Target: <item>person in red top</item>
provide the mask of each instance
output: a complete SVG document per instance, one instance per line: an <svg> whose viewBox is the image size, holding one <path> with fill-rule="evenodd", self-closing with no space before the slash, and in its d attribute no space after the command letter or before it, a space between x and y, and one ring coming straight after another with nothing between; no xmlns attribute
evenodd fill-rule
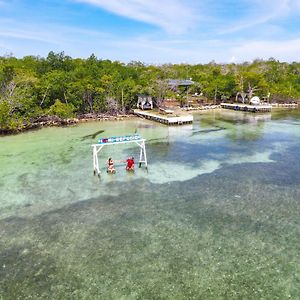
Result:
<svg viewBox="0 0 300 300"><path fill-rule="evenodd" d="M126 169L128 171L134 171L134 157L130 157L125 161L127 162Z"/></svg>

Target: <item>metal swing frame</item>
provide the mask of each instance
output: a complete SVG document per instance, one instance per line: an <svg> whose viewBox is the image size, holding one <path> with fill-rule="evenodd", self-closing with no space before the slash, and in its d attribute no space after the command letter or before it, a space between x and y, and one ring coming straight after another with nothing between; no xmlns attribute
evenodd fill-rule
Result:
<svg viewBox="0 0 300 300"><path fill-rule="evenodd" d="M92 145L93 153L93 165L94 175L98 175L100 178L101 172L99 166L99 158L98 156L101 150L106 146L116 145L120 144L135 143L140 147L139 166L140 169L142 165L143 162L145 165L145 167L148 171L148 166L146 153L145 142L146 140L138 136L127 136L125 137L117 137L119 138L113 137L99 140L99 144L94 144ZM100 141L102 141L105 140L104 144Z"/></svg>

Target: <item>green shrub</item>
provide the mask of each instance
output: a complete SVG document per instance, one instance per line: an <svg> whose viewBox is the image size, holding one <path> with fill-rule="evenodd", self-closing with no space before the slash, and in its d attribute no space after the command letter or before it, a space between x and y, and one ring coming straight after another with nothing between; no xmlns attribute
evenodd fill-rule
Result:
<svg viewBox="0 0 300 300"><path fill-rule="evenodd" d="M12 107L8 101L2 100L4 101L0 101L0 132L14 132L22 129L23 127L23 121L22 117L20 117L18 113L13 113Z"/></svg>
<svg viewBox="0 0 300 300"><path fill-rule="evenodd" d="M53 105L49 107L48 113L49 115L53 115L63 119L73 118L75 116L74 111L75 109L73 105L71 104L62 103L61 101L57 99Z"/></svg>

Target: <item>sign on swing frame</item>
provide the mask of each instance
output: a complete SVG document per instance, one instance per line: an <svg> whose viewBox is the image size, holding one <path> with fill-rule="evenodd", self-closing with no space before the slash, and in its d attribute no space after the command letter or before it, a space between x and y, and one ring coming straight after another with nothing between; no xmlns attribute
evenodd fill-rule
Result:
<svg viewBox="0 0 300 300"><path fill-rule="evenodd" d="M112 137L99 139L98 142L100 144L113 144L123 142L130 142L134 141L141 140L141 139L140 135L128 135L130 136L126 136Z"/></svg>

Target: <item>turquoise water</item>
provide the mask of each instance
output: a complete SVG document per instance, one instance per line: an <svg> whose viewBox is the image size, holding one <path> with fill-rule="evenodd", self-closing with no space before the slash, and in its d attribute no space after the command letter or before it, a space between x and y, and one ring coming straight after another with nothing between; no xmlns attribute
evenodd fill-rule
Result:
<svg viewBox="0 0 300 300"><path fill-rule="evenodd" d="M170 127L138 119L115 122L94 122L66 128L49 128L0 138L0 299L299 299L300 291L300 111L278 111L268 114L255 114L227 111L214 111L195 115L193 124L181 127ZM124 163L116 163L116 175L105 174L105 164L108 157L118 160L126 159L130 155L138 157L139 149L130 144L107 147L100 153L101 179L93 175L91 144L97 141L88 136L100 130L105 130L99 137L139 133L147 139L146 148L150 170L139 169L133 174L126 174Z"/></svg>

